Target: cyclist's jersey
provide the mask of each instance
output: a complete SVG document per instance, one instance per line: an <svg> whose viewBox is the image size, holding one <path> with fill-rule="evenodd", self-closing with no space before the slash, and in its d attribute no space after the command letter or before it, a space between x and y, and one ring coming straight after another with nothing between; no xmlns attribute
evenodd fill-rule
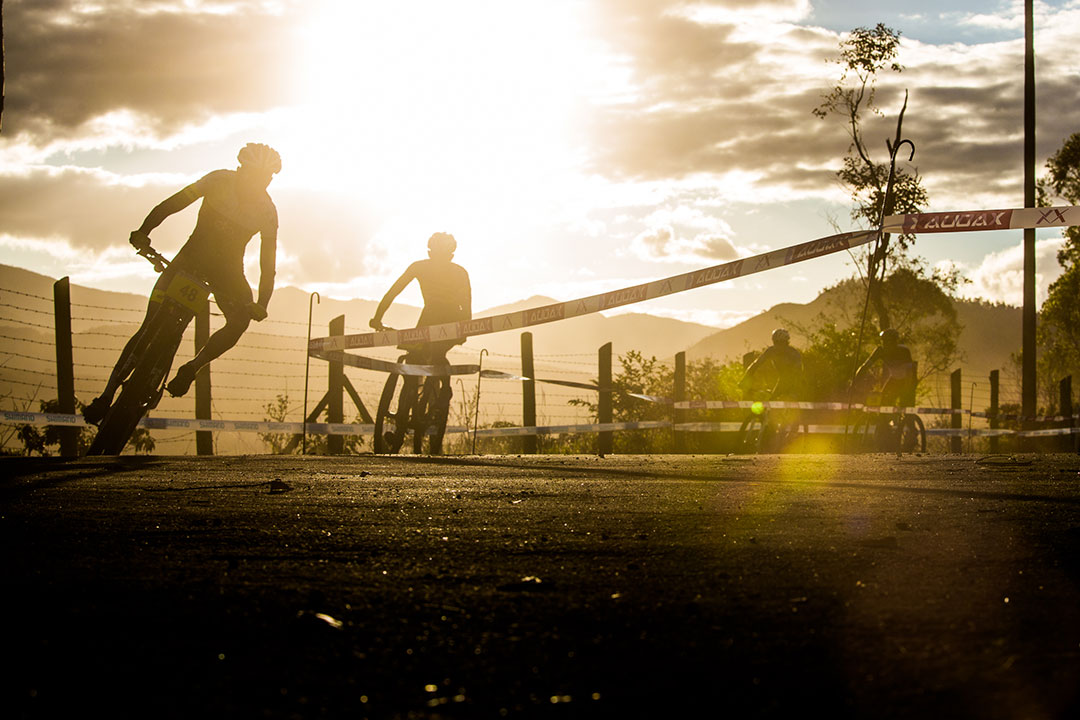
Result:
<svg viewBox="0 0 1080 720"><path fill-rule="evenodd" d="M747 370L747 374L753 374L764 366L771 367L776 380L772 393L772 398L794 399L801 393L803 378L803 367L801 353L789 345L772 345L763 352L751 365Z"/></svg>
<svg viewBox="0 0 1080 720"><path fill-rule="evenodd" d="M217 170L206 175L182 191L192 200L203 197L195 228L173 261L208 274L211 280L237 274L242 276L245 248L255 233L276 236L278 222L277 209L265 189L245 193L238 181L236 172L231 170Z"/></svg>
<svg viewBox="0 0 1080 720"><path fill-rule="evenodd" d="M863 365L868 368L873 365L876 361L880 360L882 364L882 378L883 382L894 381L912 381L915 375L913 358L909 349L903 345L897 345L891 349L879 345Z"/></svg>
<svg viewBox="0 0 1080 720"><path fill-rule="evenodd" d="M405 272L418 280L424 300L424 306L417 327L471 319L471 285L467 271L462 267L452 262L429 259L414 262Z"/></svg>

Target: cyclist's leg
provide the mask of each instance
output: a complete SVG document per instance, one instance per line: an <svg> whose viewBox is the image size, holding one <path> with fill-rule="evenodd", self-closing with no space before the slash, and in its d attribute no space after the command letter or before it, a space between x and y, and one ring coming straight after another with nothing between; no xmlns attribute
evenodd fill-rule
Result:
<svg viewBox="0 0 1080 720"><path fill-rule="evenodd" d="M232 281L220 296L215 290L215 299L225 318L225 325L209 337L207 342L194 358L178 368L176 374L166 387L170 394L178 397L186 394L200 369L233 347L250 325L251 318L246 308L252 297L250 288L244 280L240 282Z"/></svg>

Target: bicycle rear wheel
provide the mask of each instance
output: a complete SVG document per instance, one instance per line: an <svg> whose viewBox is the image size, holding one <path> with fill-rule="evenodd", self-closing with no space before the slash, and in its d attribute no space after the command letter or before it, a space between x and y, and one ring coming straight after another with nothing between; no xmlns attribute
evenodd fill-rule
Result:
<svg viewBox="0 0 1080 720"><path fill-rule="evenodd" d="M764 427L761 416L756 414L752 414L743 421L739 431L738 447L737 452L744 454L756 454L760 451Z"/></svg>
<svg viewBox="0 0 1080 720"><path fill-rule="evenodd" d="M448 377L430 377L425 380L421 398L414 414L415 420L413 424L414 436L414 451L418 454L422 452L424 439L428 438L428 452L432 455L440 455L442 451L442 443L445 431L452 391Z"/></svg>
<svg viewBox="0 0 1080 720"><path fill-rule="evenodd" d="M901 430L900 443L900 448L902 452L910 453L915 452L926 453L926 434L924 425L921 419L918 415L911 414L905 415Z"/></svg>
<svg viewBox="0 0 1080 720"><path fill-rule="evenodd" d="M120 394L101 421L98 431L87 452L88 455L120 455L139 423L149 410L156 406L162 395L163 384L171 366L171 362L176 350L176 345L169 345L154 352L138 364L122 385Z"/></svg>

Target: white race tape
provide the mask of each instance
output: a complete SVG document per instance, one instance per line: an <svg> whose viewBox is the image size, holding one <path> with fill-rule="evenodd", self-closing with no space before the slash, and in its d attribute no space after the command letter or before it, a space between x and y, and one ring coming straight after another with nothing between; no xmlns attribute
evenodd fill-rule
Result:
<svg viewBox="0 0 1080 720"><path fill-rule="evenodd" d="M723 264L605 293L516 312L465 321L409 329L347 335L312 339L309 344L309 353L446 341L533 326L588 314L681 292L836 253L871 242L877 234L878 230L865 230L832 235Z"/></svg>
<svg viewBox="0 0 1080 720"><path fill-rule="evenodd" d="M417 343L447 341L532 326L597 312L681 292L836 253L871 242L878 234L878 228L832 235L704 269L605 293L517 312L465 321L409 329L316 338L309 341L309 353ZM1080 225L1080 206L1046 208L967 211L887 216L882 228L886 232L920 233L931 232L951 232L1053 227Z"/></svg>
<svg viewBox="0 0 1080 720"><path fill-rule="evenodd" d="M996 210L965 211L896 215L886 217L883 226L884 232L910 234L998 230L1028 228L1063 227L1080 225L1080 206L1033 208Z"/></svg>
<svg viewBox="0 0 1080 720"><path fill-rule="evenodd" d="M243 421L239 420L214 420L156 417L149 416L142 419L138 426L150 429L172 429L203 430L223 432L245 432L302 434L304 426L302 422ZM0 422L39 426L68 426L87 427L81 415L67 414L14 412L3 411L0 415ZM369 436L374 434L374 424L307 423L307 433L312 434L348 435ZM445 431L449 434L468 432L468 427L451 426Z"/></svg>

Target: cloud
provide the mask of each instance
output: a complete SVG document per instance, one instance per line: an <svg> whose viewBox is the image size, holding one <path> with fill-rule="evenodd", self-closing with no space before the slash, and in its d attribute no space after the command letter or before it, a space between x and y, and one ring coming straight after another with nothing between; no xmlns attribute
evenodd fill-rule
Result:
<svg viewBox="0 0 1080 720"><path fill-rule="evenodd" d="M739 171L755 173L754 188L785 188L792 198L822 197L835 187L835 174L849 142L841 119L818 120L809 113L838 78L839 67L824 60L837 57L840 35L819 29L794 26L787 19L798 15L800 2L748 4L754 23L744 22L732 3L663 3L633 2L632 10L600 29L612 51L631 67L632 92L620 91L620 101L599 107L590 125L591 170L615 179L650 180ZM881 74L877 101L887 117L865 119L866 136L879 163L887 160L883 139L892 135L905 88L911 91L903 132L917 147L914 163L938 207L993 206L1022 196L1023 40L968 45L931 45L903 38L900 58L906 72ZM1072 30L1080 21L1080 8L1044 8L1038 28L1039 158L1048 157L1072 131L1074 109L1080 101ZM1000 16L998 25L1014 26L1016 6L1007 7ZM762 11L783 7L785 11L769 16ZM986 26L988 17L970 19Z"/></svg>
<svg viewBox="0 0 1080 720"><path fill-rule="evenodd" d="M277 4L249 2L149 3L108 3L107 10L74 0L37 0L7 4L5 11L6 72L5 135L27 134L40 144L55 138L76 136L82 126L97 117L124 110L147 117L161 134L220 113L264 110L282 103L289 88L289 35L296 18Z"/></svg>
<svg viewBox="0 0 1080 720"><path fill-rule="evenodd" d="M958 293L963 297L1016 306L1023 304L1023 242L1016 245L985 256L979 265L972 267L966 264L947 261L937 264L940 269L957 268L969 282L961 286ZM1036 300L1039 305L1046 299L1049 285L1063 272L1056 259L1057 253L1064 243L1063 238L1052 238L1036 242Z"/></svg>
<svg viewBox="0 0 1080 720"><path fill-rule="evenodd" d="M741 254L728 237L723 235L706 233L699 234L692 238L678 235L670 225L651 228L637 235L631 243L631 251L639 258L647 261L669 263L685 263L720 262L734 260Z"/></svg>

